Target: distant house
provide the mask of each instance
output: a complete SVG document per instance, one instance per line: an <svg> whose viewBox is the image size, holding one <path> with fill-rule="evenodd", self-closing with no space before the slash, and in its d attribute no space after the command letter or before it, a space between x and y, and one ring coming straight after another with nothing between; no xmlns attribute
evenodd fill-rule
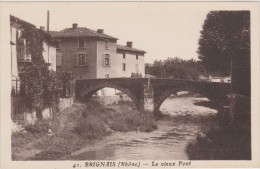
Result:
<svg viewBox="0 0 260 169"><path fill-rule="evenodd" d="M218 82L227 83L231 83L231 81L230 77L213 77L209 76L209 81L212 82Z"/></svg>
<svg viewBox="0 0 260 169"><path fill-rule="evenodd" d="M131 42L127 42L126 46L118 45L117 46L117 72L119 77L131 77L131 74L134 73L138 73L142 75L143 78L145 75L144 57L145 51L137 49L132 47L133 45L133 43Z"/></svg>
<svg viewBox="0 0 260 169"><path fill-rule="evenodd" d="M87 79L106 78L127 77L131 77L132 72L136 73L136 72L140 73L144 75L144 51L132 48L132 42L128 42L126 46L117 45L117 41L118 39L112 36L105 34L103 29L99 29L95 31L85 27L78 27L78 24L73 24L71 28L67 28L63 30L56 32L51 32L51 34L59 43L57 47L57 72L68 72L72 74L73 79Z"/></svg>

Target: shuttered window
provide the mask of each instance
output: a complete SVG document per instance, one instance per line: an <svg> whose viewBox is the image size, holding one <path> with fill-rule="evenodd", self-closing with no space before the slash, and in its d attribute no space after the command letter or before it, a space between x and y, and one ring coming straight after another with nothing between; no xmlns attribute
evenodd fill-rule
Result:
<svg viewBox="0 0 260 169"><path fill-rule="evenodd" d="M111 58L109 54L104 54L103 57L103 66L108 67L112 66L111 65Z"/></svg>
<svg viewBox="0 0 260 169"><path fill-rule="evenodd" d="M79 66L86 66L87 64L87 55L84 53L80 53L74 56L74 65Z"/></svg>
<svg viewBox="0 0 260 169"><path fill-rule="evenodd" d="M126 71L126 64L125 63L121 64L123 65L123 71Z"/></svg>

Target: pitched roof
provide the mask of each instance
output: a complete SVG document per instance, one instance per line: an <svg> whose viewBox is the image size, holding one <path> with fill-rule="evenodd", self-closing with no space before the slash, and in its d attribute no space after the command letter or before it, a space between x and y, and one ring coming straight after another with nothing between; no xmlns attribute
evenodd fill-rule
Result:
<svg viewBox="0 0 260 169"><path fill-rule="evenodd" d="M16 23L20 25L20 24L24 24L28 26L30 26L36 28L36 26L30 23L19 18L12 15L10 15L10 18L11 24L14 23Z"/></svg>
<svg viewBox="0 0 260 169"><path fill-rule="evenodd" d="M50 34L54 37L94 37L104 39L118 40L118 39L109 35L107 35L103 33L99 33L95 31L85 27L78 27L76 28L67 28L58 32L53 33L53 32Z"/></svg>
<svg viewBox="0 0 260 169"><path fill-rule="evenodd" d="M16 25L17 23L16 27L18 27L22 29L26 29L28 26L33 29L37 31L38 32L40 36L42 36L47 43L52 46L55 46L55 42L54 44L52 37L46 32L40 29L39 29L34 25L30 23L19 18L12 15L10 15L10 22L13 27L15 23Z"/></svg>
<svg viewBox="0 0 260 169"><path fill-rule="evenodd" d="M141 54L147 53L145 51L138 49L126 46L121 45L117 45L117 51L124 51L138 53L143 53Z"/></svg>

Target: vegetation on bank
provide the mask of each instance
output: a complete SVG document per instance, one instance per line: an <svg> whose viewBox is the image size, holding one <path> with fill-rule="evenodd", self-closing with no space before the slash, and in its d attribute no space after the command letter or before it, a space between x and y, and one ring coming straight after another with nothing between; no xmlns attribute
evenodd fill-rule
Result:
<svg viewBox="0 0 260 169"><path fill-rule="evenodd" d="M127 109L131 103L127 102L121 102L118 104L122 107L118 112L111 108L105 108L101 106L98 102L94 101L89 103L87 109L83 113L83 118L79 120L75 129L79 134L85 137L90 139L95 138L99 138L108 134L113 131L118 131L122 132L135 131L148 132L152 131L157 128L155 120L151 112L141 112L137 110Z"/></svg>
<svg viewBox="0 0 260 169"><path fill-rule="evenodd" d="M23 133L14 133L12 136L12 160L59 160L73 152L80 149L88 144L92 140L99 139L116 131L124 132L131 131L140 131L149 132L157 128L156 123L152 114L148 112L140 112L129 108L129 103L120 102L120 104L123 108L118 109L108 108L104 107L96 101L92 101L85 105L81 104L77 104L67 109L59 115L53 120L44 120L32 126L26 128L27 132Z"/></svg>
<svg viewBox="0 0 260 169"><path fill-rule="evenodd" d="M228 128L220 128L216 129L212 129L205 133L199 134L196 139L196 140L188 144L186 151L190 160L250 160L251 158L251 146L250 131L244 129L244 130Z"/></svg>
<svg viewBox="0 0 260 169"><path fill-rule="evenodd" d="M190 160L251 160L251 134L250 123L247 123L247 119L243 119L237 126L232 125L228 122L228 118L226 114L222 112L217 114L217 116L213 120L211 124L216 123L216 125L212 126L208 129L201 133L198 133L194 140L189 143L186 148L186 152ZM212 103L207 106L217 108L217 106L212 106ZM204 107L206 105L203 103Z"/></svg>

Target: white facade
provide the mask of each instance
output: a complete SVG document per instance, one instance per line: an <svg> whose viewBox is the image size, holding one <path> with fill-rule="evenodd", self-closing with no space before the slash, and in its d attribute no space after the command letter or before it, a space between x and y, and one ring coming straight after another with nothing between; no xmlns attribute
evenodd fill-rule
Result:
<svg viewBox="0 0 260 169"><path fill-rule="evenodd" d="M144 56L139 55L135 54L125 53L117 53L117 71L118 77L131 77L131 74L134 73L141 73L142 77L144 77L145 73L145 67L144 60ZM125 67L124 69L124 65L125 63Z"/></svg>
<svg viewBox="0 0 260 169"><path fill-rule="evenodd" d="M11 49L11 70L12 80L18 78L18 72L17 57L17 52L16 47L17 41L16 43L16 38L18 35L16 34L21 34L21 31L16 28L12 26L11 27L11 36L10 34L11 42L10 41Z"/></svg>
<svg viewBox="0 0 260 169"><path fill-rule="evenodd" d="M43 56L46 63L50 63L49 70L57 71L56 70L56 48L47 44L46 42L43 42L43 49L44 47Z"/></svg>

